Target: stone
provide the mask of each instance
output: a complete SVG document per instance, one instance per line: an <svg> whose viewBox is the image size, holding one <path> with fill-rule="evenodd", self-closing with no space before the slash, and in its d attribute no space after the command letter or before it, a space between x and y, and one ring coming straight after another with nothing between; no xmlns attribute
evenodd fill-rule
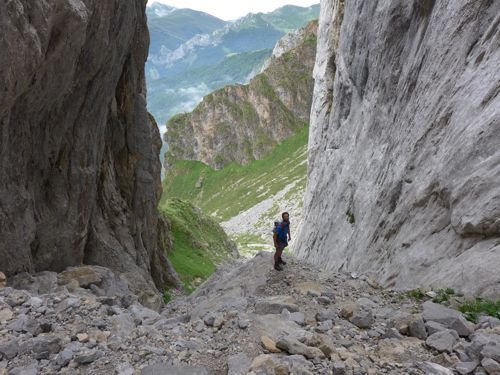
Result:
<svg viewBox="0 0 500 375"><path fill-rule="evenodd" d="M432 334L437 332L446 330L447 328L443 325L439 323L431 321L425 323L426 330L428 334L428 335L432 335Z"/></svg>
<svg viewBox="0 0 500 375"><path fill-rule="evenodd" d="M19 353L20 349L20 347L18 341L13 339L14 340L4 341L0 342L0 359L5 359L10 360L14 358Z"/></svg>
<svg viewBox="0 0 500 375"><path fill-rule="evenodd" d="M491 358L484 358L481 362L481 366L485 369L488 374L493 374L500 373L500 363L496 361Z"/></svg>
<svg viewBox="0 0 500 375"><path fill-rule="evenodd" d="M104 353L98 350L87 352L86 352L75 355L74 360L78 365L87 365L92 363L96 361L100 358L103 357Z"/></svg>
<svg viewBox="0 0 500 375"><path fill-rule="evenodd" d="M208 375L208 371L204 368L201 367L187 366L178 367L162 363L151 365L144 367L141 371L141 375L166 375L164 374L173 375Z"/></svg>
<svg viewBox="0 0 500 375"><path fill-rule="evenodd" d="M461 375L463 375L472 374L477 367L478 366L477 362L461 362L455 365L455 371L456 371Z"/></svg>
<svg viewBox="0 0 500 375"><path fill-rule="evenodd" d="M112 317L112 335L122 339L129 337L132 332L136 327L133 318L128 314L123 313Z"/></svg>
<svg viewBox="0 0 500 375"><path fill-rule="evenodd" d="M489 343L485 345L481 351L481 355L486 358L490 358L498 362L500 362L500 343Z"/></svg>
<svg viewBox="0 0 500 375"><path fill-rule="evenodd" d="M394 327L402 334L413 337L416 337L424 341L427 337L427 333L425 324L423 320L422 315L418 314L411 314L407 313L399 312L391 319L390 324Z"/></svg>
<svg viewBox="0 0 500 375"><path fill-rule="evenodd" d="M324 358L325 356L321 350L317 348L308 346L302 343L293 337L288 336L279 340L276 344L278 348L285 351L290 354L298 354L303 356L309 359L320 358Z"/></svg>
<svg viewBox="0 0 500 375"><path fill-rule="evenodd" d="M314 330L319 333L325 333L332 329L334 325L333 321L329 320L328 320L320 323Z"/></svg>
<svg viewBox="0 0 500 375"><path fill-rule="evenodd" d="M310 346L319 348L324 354L327 358L331 358L333 353L335 352L335 346L332 341L330 337L328 335L320 334L314 334L312 337L307 340L307 345Z"/></svg>
<svg viewBox="0 0 500 375"><path fill-rule="evenodd" d="M266 350L272 353L279 353L282 351L276 347L276 343L272 339L267 336L261 336L261 338L260 339L263 346Z"/></svg>
<svg viewBox="0 0 500 375"><path fill-rule="evenodd" d="M314 96L311 112L308 154L308 182L305 196L303 224L294 247L297 258L330 269L347 268L360 274L372 273L383 286L398 289L414 285L452 287L466 294L495 298L500 297L500 245L498 241L500 204L498 162L500 155L498 144L500 118L500 96L490 94L498 91L497 73L500 60L495 37L496 16L500 9L497 1L483 3L472 0L451 2L395 0L376 7L372 1L324 0L319 20ZM427 36L417 42L415 35L423 30L423 19Z"/></svg>
<svg viewBox="0 0 500 375"><path fill-rule="evenodd" d="M447 368L437 364L430 362L423 362L418 364L418 367L424 371L426 375L454 375L452 371Z"/></svg>
<svg viewBox="0 0 500 375"><path fill-rule="evenodd" d="M244 353L238 353L240 354L233 355L228 357L228 371L227 375L247 375L251 365L251 361L249 357Z"/></svg>
<svg viewBox="0 0 500 375"><path fill-rule="evenodd" d="M11 319L12 319L13 315L13 313L11 309L9 308L5 308L0 310L0 323L5 323Z"/></svg>
<svg viewBox="0 0 500 375"><path fill-rule="evenodd" d="M448 328L456 331L461 336L466 337L474 332L474 325L466 320L460 312L432 302L428 301L423 304L423 319L427 322L431 321L439 323Z"/></svg>
<svg viewBox="0 0 500 375"><path fill-rule="evenodd" d="M19 367L13 368L10 372L9 370L9 374L15 375L36 375L38 374L39 366L37 362L34 362L29 365L24 367Z"/></svg>
<svg viewBox="0 0 500 375"><path fill-rule="evenodd" d="M76 335L79 342L85 343L88 342L89 339L89 335L86 333L80 333Z"/></svg>
<svg viewBox="0 0 500 375"><path fill-rule="evenodd" d="M315 319L319 322L321 322L329 320L336 321L334 320L338 318L338 316L335 310L331 309L324 309L315 314Z"/></svg>
<svg viewBox="0 0 500 375"><path fill-rule="evenodd" d="M294 298L287 296L274 296L272 297L268 297L263 300L256 303L255 308L255 313L263 315L266 314L281 314L282 310L286 309L290 312L297 312L299 309L295 302Z"/></svg>
<svg viewBox="0 0 500 375"><path fill-rule="evenodd" d="M38 336L40 337L33 338L22 344L21 350L24 352L32 351L36 356L49 356L58 353L61 349L61 338L54 336Z"/></svg>
<svg viewBox="0 0 500 375"><path fill-rule="evenodd" d="M451 330L445 330L447 331L442 331L434 333L427 338L426 343L428 346L440 352L445 352L451 353L455 344L456 344L458 339L458 335L455 331Z"/></svg>
<svg viewBox="0 0 500 375"><path fill-rule="evenodd" d="M271 355L264 354L260 355L253 359L252 364L251 362L250 370L258 374L266 374L285 375L289 374L289 366L283 364L276 358Z"/></svg>
<svg viewBox="0 0 500 375"><path fill-rule="evenodd" d="M332 375L345 375L346 373L346 365L343 363L339 362L335 362L332 367Z"/></svg>
<svg viewBox="0 0 500 375"><path fill-rule="evenodd" d="M66 367L70 362L73 358L74 354L72 350L64 348L55 358L55 362L60 368L62 367Z"/></svg>
<svg viewBox="0 0 500 375"><path fill-rule="evenodd" d="M294 322L298 324L299 325L304 326L305 324L305 314L299 311L299 312L290 313L287 309L283 309L281 315L286 319Z"/></svg>
<svg viewBox="0 0 500 375"><path fill-rule="evenodd" d="M328 305L333 302L332 301L329 297L323 296L319 296L321 297L317 297L317 300L319 304L326 305Z"/></svg>
<svg viewBox="0 0 500 375"><path fill-rule="evenodd" d="M244 319L240 319L238 322L238 326L240 329L244 329L248 328L250 323L249 322L249 321Z"/></svg>
<svg viewBox="0 0 500 375"><path fill-rule="evenodd" d="M349 321L355 325L359 328L366 329L370 328L374 322L375 321L373 316L371 310L361 309L357 309L349 320Z"/></svg>

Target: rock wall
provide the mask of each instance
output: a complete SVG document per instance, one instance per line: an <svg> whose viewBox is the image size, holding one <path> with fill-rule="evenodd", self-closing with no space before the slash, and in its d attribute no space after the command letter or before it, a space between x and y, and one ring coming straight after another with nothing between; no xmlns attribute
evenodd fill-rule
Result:
<svg viewBox="0 0 500 375"><path fill-rule="evenodd" d="M366 1L356 0L345 2L337 0L326 0L322 2L315 76L315 95L312 112L309 154L309 176L304 224L297 250L299 256L334 269L370 273L387 287L414 287L420 285L432 285L436 287L453 287L468 293L500 297L500 110L500 1L415 1L393 0Z"/></svg>
<svg viewBox="0 0 500 375"><path fill-rule="evenodd" d="M263 72L252 79L248 85L230 85L207 95L194 111L174 116L168 123L165 139L169 146L165 161L166 168L177 160L198 160L218 170L231 162L246 164L253 160L261 158L278 143L294 134L299 129L304 127L308 121L311 106L313 82L312 77L316 46L317 22L313 22L280 44L280 55L271 58Z"/></svg>
<svg viewBox="0 0 500 375"><path fill-rule="evenodd" d="M157 204L161 193L159 152L161 141L156 125L146 110L144 71L149 42L145 12L146 0L119 1L77 0L7 0L0 3L0 224L0 269L10 275L23 271L34 272L45 270L61 271L67 267L84 263L106 266L126 275L133 286L149 299L157 294L151 275L160 288L168 282L167 261L158 245L157 232Z"/></svg>

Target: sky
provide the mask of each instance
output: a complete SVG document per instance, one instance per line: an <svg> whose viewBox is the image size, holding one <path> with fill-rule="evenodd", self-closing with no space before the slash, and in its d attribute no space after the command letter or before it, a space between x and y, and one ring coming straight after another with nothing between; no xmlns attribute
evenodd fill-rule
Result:
<svg viewBox="0 0 500 375"><path fill-rule="evenodd" d="M253 13L262 12L266 13L274 10L284 5L291 5L308 6L319 3L319 0L149 0L148 4L155 2L165 3L166 4L178 8L189 8L206 12L224 20L233 20L241 17L251 12Z"/></svg>

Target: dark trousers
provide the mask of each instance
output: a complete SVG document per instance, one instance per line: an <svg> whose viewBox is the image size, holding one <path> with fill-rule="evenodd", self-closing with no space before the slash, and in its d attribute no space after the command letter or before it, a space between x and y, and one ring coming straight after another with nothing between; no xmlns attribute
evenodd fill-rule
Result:
<svg viewBox="0 0 500 375"><path fill-rule="evenodd" d="M276 247L276 251L274 255L274 263L275 265L279 265L279 261L282 255L284 249L287 245L287 243L282 242L278 242L277 246Z"/></svg>

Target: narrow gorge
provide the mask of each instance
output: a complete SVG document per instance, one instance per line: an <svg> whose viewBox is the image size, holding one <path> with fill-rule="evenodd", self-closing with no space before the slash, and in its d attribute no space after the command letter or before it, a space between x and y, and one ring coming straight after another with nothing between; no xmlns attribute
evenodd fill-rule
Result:
<svg viewBox="0 0 500 375"><path fill-rule="evenodd" d="M235 29L246 37L254 25L266 44L281 38L263 67L247 84L233 84L209 93L193 111L170 117L172 108L159 108L164 118L168 118L166 178L161 180L160 151L164 145L154 116L148 113L145 62L148 60L149 41L147 10L160 37L174 36L182 25L174 25L164 36L160 18L176 9L144 0L0 0L0 375L500 375L500 2L496 0L322 0L319 21L310 21L319 8L284 7L268 14L252 14L232 23L193 10L179 10L190 27L170 48L154 47L154 60L148 61L153 77L192 60L200 65L186 68L186 77L206 76L220 65L204 65L203 57L212 52L194 41L223 36L224 43L215 45L218 58L231 61L231 68L253 54L241 75L272 51L228 49ZM271 226L282 210L291 211L294 242L281 272L273 269ZM179 64L171 67L166 59L187 43L194 46ZM157 81L155 90L169 90L167 81ZM191 15L208 22L202 28Z"/></svg>

